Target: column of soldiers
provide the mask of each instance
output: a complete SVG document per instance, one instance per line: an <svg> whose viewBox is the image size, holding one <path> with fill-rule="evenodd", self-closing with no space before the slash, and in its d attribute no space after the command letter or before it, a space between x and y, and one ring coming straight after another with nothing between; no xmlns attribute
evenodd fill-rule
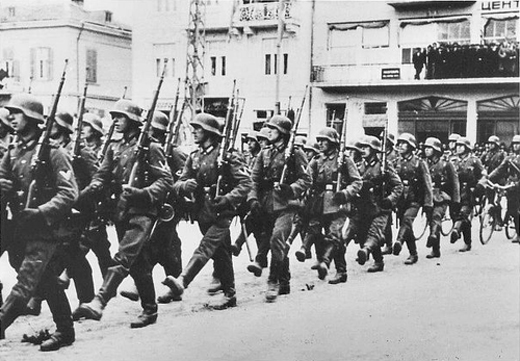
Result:
<svg viewBox="0 0 520 361"><path fill-rule="evenodd" d="M169 121L165 114L154 111L149 128L144 127L142 109L131 100L118 100L110 112L119 140L102 139L105 133L100 119L92 114L84 114L80 152L73 147L73 115L64 112L56 114L49 151L44 158L44 173L37 207L24 207L32 178L31 165L44 121L43 104L32 95L22 94L13 97L5 109L0 109L0 150L5 153L0 164L0 183L2 195L2 252L7 251L12 265L18 274L18 280L0 309L1 337L18 316L26 314L31 300L48 302L57 330L41 343L41 351L57 350L76 341L73 321L83 319L100 320L119 286L129 274L136 289L122 292L123 296L141 302L142 311L130 325L133 329L155 324L158 316L158 303L181 301L185 291L208 262L213 261L213 281L208 289L208 295L222 295L207 304L210 309L221 310L238 305L232 255L239 256L250 233L256 238L257 254L247 269L259 278L268 267L266 302L275 302L279 295L289 295L291 278L289 252L296 235L301 235L302 245L296 252L297 261L304 262L311 257L311 246L315 245L316 263L312 266L320 280L327 279L333 285L347 282L346 249L352 240L359 245L356 262L361 266L372 260L367 272L383 272L385 255L399 255L405 243L410 254L404 264L413 265L419 261L413 224L422 208L429 224L428 259L440 258L441 224L448 210L454 223L450 238L453 244L463 235L463 253L471 250L471 212L481 196L493 194L485 185L490 180L495 189L507 189L508 208L516 215L515 226L519 232L520 135L513 137L513 154L506 156L491 151L480 160L473 155L470 140L455 134L449 136L449 151L444 152L440 139L428 138L424 143L424 159L419 156L416 138L412 134L368 136L346 143L346 136L329 127L321 129L316 137L317 147L308 145L304 139L294 139L293 121L284 115L274 115L262 129L247 136L248 151L244 155L226 146L224 124L211 114L199 113L190 122L196 149L186 156L177 148L165 144ZM183 268L181 253L181 239L176 231L179 221L189 219L197 222L203 238ZM103 278L102 287L95 293L91 267L85 257L91 249L97 257ZM151 272L157 263L163 266L168 293L157 297ZM64 287L74 279L80 305L72 312ZM116 226L118 250L112 257L106 229L108 219ZM230 229L234 216L240 218L243 232L232 244ZM144 159L136 159L142 133L147 140ZM174 209L173 217L164 216L165 204ZM393 222L399 224L395 243L391 233ZM488 142L499 145L499 139L491 136ZM332 261L336 272L329 277Z"/></svg>

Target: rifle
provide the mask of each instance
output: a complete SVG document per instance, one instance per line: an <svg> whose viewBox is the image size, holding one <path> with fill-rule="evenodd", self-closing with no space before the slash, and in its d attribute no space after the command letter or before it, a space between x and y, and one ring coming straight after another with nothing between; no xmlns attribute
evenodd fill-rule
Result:
<svg viewBox="0 0 520 361"><path fill-rule="evenodd" d="M83 117L84 113L88 87L88 82L86 82L85 85L78 112L78 120L76 130L74 146L73 151L73 155L74 159L78 158L80 155L81 137L81 133L83 122Z"/></svg>
<svg viewBox="0 0 520 361"><path fill-rule="evenodd" d="M175 100L170 111L169 118L169 122L168 127L167 134L163 150L167 157L171 148L171 144L173 139L175 135L174 128L177 128L175 123L177 119L177 113L178 115L177 108L179 99L181 79L178 77L178 84L176 92Z"/></svg>
<svg viewBox="0 0 520 361"><path fill-rule="evenodd" d="M125 86L124 89L123 94L121 98L121 99L125 99L127 91L127 86Z"/></svg>
<svg viewBox="0 0 520 361"><path fill-rule="evenodd" d="M234 98L236 87L236 78L233 82L233 87L232 94L229 99L228 104L227 112L225 120L224 131L223 137L221 139L219 154L217 159L218 175L216 186L216 191L215 196L219 196L222 190L221 184L223 179L225 160L225 153L227 149L227 143L230 138L232 129L232 118L234 106Z"/></svg>
<svg viewBox="0 0 520 361"><path fill-rule="evenodd" d="M37 184L43 177L43 172L45 168L46 160L49 154L50 150L49 146L51 133L55 120L58 104L66 77L67 66L68 64L68 59L66 59L64 68L57 92L50 112L47 118L45 128L35 148L35 154L31 162L31 167L32 179L28 188L25 209L31 208L32 202L35 198L35 194L37 190Z"/></svg>
<svg viewBox="0 0 520 361"><path fill-rule="evenodd" d="M105 137L101 152L99 156L99 163L102 164L108 150L109 144L110 146L111 139L115 130L115 125L116 125L115 121L113 121Z"/></svg>
<svg viewBox="0 0 520 361"><path fill-rule="evenodd" d="M244 240L244 242L246 245L247 252L251 263L254 261L248 239L248 232L246 224L247 220L251 215L251 212L249 211L240 222L241 224L241 230L243 234Z"/></svg>
<svg viewBox="0 0 520 361"><path fill-rule="evenodd" d="M295 121L291 130L289 141L285 153L285 162L280 179L279 184L283 184L286 178L288 170L288 160L292 157L294 150L294 144L297 131L302 115L308 88L309 87L307 84L304 94L301 105L297 112L297 115Z"/></svg>
<svg viewBox="0 0 520 361"><path fill-rule="evenodd" d="M137 182L138 174L137 174L142 162L144 157L149 150L148 145L148 135L151 125L153 118L154 113L157 103L160 91L166 72L167 66L167 62L165 61L161 76L156 90L153 97L151 106L147 113L147 117L144 125L142 129L137 142L137 146L134 153L134 157L135 161L132 168L128 182L126 186L135 187Z"/></svg>
<svg viewBox="0 0 520 361"><path fill-rule="evenodd" d="M340 135L340 139L338 157L338 162L337 160L338 167L338 171L336 188L336 192L339 192L341 189L341 181L343 174L342 175L342 170L344 163L344 159L345 155L344 154L346 138L346 117L345 117L343 122L342 123L342 127Z"/></svg>
<svg viewBox="0 0 520 361"><path fill-rule="evenodd" d="M387 165L387 152L386 152L388 133L388 117L387 117L383 133L382 150L382 158L381 173L383 177L383 181L381 187L382 197L384 198L386 195L386 187L385 176ZM387 114L388 112L388 107L387 109Z"/></svg>

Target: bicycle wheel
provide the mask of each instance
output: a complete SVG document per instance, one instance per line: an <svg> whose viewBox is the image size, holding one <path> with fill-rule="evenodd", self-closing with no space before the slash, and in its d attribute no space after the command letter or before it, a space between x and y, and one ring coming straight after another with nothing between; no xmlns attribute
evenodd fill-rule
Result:
<svg viewBox="0 0 520 361"><path fill-rule="evenodd" d="M480 223L479 236L481 244L485 245L488 243L495 229L496 223L494 215L490 212L491 208L486 206L486 209L483 209L479 217Z"/></svg>
<svg viewBox="0 0 520 361"><path fill-rule="evenodd" d="M507 239L511 240L516 237L516 233L513 216L508 213L507 213L505 218L504 219L504 229Z"/></svg>
<svg viewBox="0 0 520 361"><path fill-rule="evenodd" d="M483 195L479 202L474 205L472 213L473 216L480 216L485 208L486 208L488 202L487 201L487 197Z"/></svg>
<svg viewBox="0 0 520 361"><path fill-rule="evenodd" d="M416 241L421 239L426 234L428 227L428 223L427 218L425 214L422 214L422 215L416 218L414 224L414 234L418 234L419 235L415 237Z"/></svg>

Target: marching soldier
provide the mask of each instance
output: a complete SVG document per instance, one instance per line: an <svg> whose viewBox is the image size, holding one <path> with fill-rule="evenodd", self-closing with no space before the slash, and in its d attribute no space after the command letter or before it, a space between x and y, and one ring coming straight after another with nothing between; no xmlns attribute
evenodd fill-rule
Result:
<svg viewBox="0 0 520 361"><path fill-rule="evenodd" d="M142 162L135 158L142 121L140 108L130 100L122 99L117 101L114 108L110 113L115 121L116 131L122 134L122 139L111 144L104 160L89 186L82 191L82 197L86 197L99 191L113 183L117 202L117 213L114 218L119 241L119 249L114 258L116 264L108 269L102 285L92 302L80 305L77 311L77 316L100 321L104 309L111 298L115 296L118 286L130 274L134 280L140 296L143 311L130 326L136 329L157 322L157 306L151 268L149 263L148 244L153 225L157 218L158 210L166 195L172 189L173 181L161 146L154 142L149 142L147 152ZM136 175L142 188L127 186L135 162L140 165Z"/></svg>
<svg viewBox="0 0 520 361"><path fill-rule="evenodd" d="M463 252L471 251L471 223L470 216L475 203L475 198L481 197L484 192L484 187L480 182L484 180L486 175L485 169L479 159L471 153L471 144L468 138L462 137L456 141L456 149L457 155L450 160L453 162L459 178L460 188L461 207L460 210L455 209L451 210L454 216L455 222L453 230L451 234L451 243L455 243L460 237L460 233L463 233L465 245L458 251Z"/></svg>
<svg viewBox="0 0 520 361"><path fill-rule="evenodd" d="M461 135L457 133L453 133L449 135L448 140L448 150L445 152L444 157L448 160L452 159L451 158L456 156L456 143L461 137Z"/></svg>
<svg viewBox="0 0 520 361"><path fill-rule="evenodd" d="M453 209L460 209L460 192L458 175L452 163L443 158L442 143L438 138L430 137L425 140L425 153L432 181L433 193L433 202L434 206L430 224L430 234L428 238L427 246L432 248L432 252L425 257L431 259L440 257L440 236L442 221L449 203Z"/></svg>
<svg viewBox="0 0 520 361"><path fill-rule="evenodd" d="M386 153L386 158L387 162L395 168L395 165L398 158L397 152L395 148L395 134L388 133L386 141L385 149ZM382 250L382 255L392 254L393 250L392 243L393 245L393 236L392 231L393 219L391 213L388 218L388 223L385 229L385 244Z"/></svg>
<svg viewBox="0 0 520 361"><path fill-rule="evenodd" d="M399 255L403 243L407 244L410 255L405 264L410 265L415 264L418 260L416 241L413 229L413 223L418 213L421 206L426 214L429 221L433 212L432 184L429 170L425 162L414 153L417 147L415 137L409 133L403 133L399 137L397 142L400 156L396 161L395 169L403 184L403 192L397 204L397 216L400 222L400 227L398 232L397 239L393 246L393 255Z"/></svg>
<svg viewBox="0 0 520 361"><path fill-rule="evenodd" d="M199 113L190 124L193 128L194 141L199 147L196 151L192 152L188 158L181 176L174 186L175 193L181 197L195 197L195 203L193 213L197 220L203 236L199 246L178 278L167 276L163 283L171 288L173 295L180 296L211 258L214 262L214 276L220 281L223 292L223 296L221 300L209 306L214 309L220 310L236 306L236 295L234 275L231 253L230 225L238 207L245 199L252 186L250 174L235 152L227 155L228 161L224 169L220 169L225 187L221 196L215 186L219 177L218 157L223 145L218 143L223 136L219 122L216 117L205 113Z"/></svg>
<svg viewBox="0 0 520 361"><path fill-rule="evenodd" d="M493 135L488 138L487 144L487 150L480 158L481 161L487 173L490 174L502 163L506 156L506 153L500 149L500 140L497 136ZM489 187L486 191L486 195L488 199L489 203L494 203L495 195L495 189ZM494 209L495 214L500 224L502 223L501 216L502 211L500 203ZM503 180L498 180L499 184L503 184Z"/></svg>
<svg viewBox="0 0 520 361"><path fill-rule="evenodd" d="M289 118L279 115L275 115L268 121L270 147L261 151L253 169L253 188L248 197L248 202L253 215L257 216L261 214L267 218L271 253L271 259L266 302L274 302L279 294L286 294L290 292L290 281L289 260L287 256L289 246L286 241L290 234L294 216L299 206L298 200L311 185L311 178L307 170L308 163L304 153L297 149L292 152L291 158L285 160L285 153L289 142L292 123ZM284 183L280 183L281 177L287 161L287 178Z"/></svg>
<svg viewBox="0 0 520 361"><path fill-rule="evenodd" d="M319 155L320 151L319 150L319 145L316 143L312 143L314 144L306 144L303 146L303 150L305 153L308 161L309 161Z"/></svg>
<svg viewBox="0 0 520 361"><path fill-rule="evenodd" d="M520 243L520 161L520 135L515 135L512 140L512 148L513 154L506 157L502 162L489 176L489 180L495 183L495 188L500 189L506 189L507 205L509 214L513 215L515 230L516 228L516 238L512 241L515 243ZM499 180L506 179L505 185L500 185Z"/></svg>
<svg viewBox="0 0 520 361"><path fill-rule="evenodd" d="M316 138L320 147L321 154L310 161L309 168L313 183L310 192L309 204L310 216L309 228L301 249L296 255L299 261L305 261L308 240L314 240L315 243L323 243L324 250L321 261L317 269L319 278L323 280L327 276L330 263L334 260L337 274L328 282L332 284L343 283L347 281L346 261L344 257L344 250L345 246L342 240L342 230L347 217L345 206L357 195L362 186L361 177L352 159L339 152L339 135L335 129L327 127L321 130ZM322 238L322 228L326 232ZM337 186L338 178L341 184Z"/></svg>
<svg viewBox="0 0 520 361"><path fill-rule="evenodd" d="M103 124L100 118L96 115L92 113L85 113L83 116L83 122L81 131L81 135L86 147L90 148L98 158L100 154L103 143L102 138L104 134Z"/></svg>
<svg viewBox="0 0 520 361"><path fill-rule="evenodd" d="M356 203L356 213L351 220L347 234L355 234L362 248L358 251L357 262L361 265L365 264L370 253L373 255L374 264L366 270L370 272L381 272L384 268L383 256L379 245L383 242L385 229L389 217L403 190L401 180L391 165L387 164L382 164L377 154L382 151L381 142L376 136L365 136L359 142L363 159L360 171L363 181L363 185Z"/></svg>
<svg viewBox="0 0 520 361"><path fill-rule="evenodd" d="M45 155L43 170L39 176L38 185L44 185L37 193L38 207L21 209L19 205L26 204L32 178L32 161L38 148L38 141L42 133L39 126L45 122L43 114L43 104L30 94L18 94L13 97L7 107L11 113L13 127L17 133L17 140L0 163L0 185L2 193L2 209L5 209L5 200L9 201L13 211L13 220L16 224L16 233L18 252L13 253L16 257L15 264L18 271L18 280L0 311L0 339L5 337L5 331L24 310L32 295L39 293L46 299L56 324L56 332L39 346L41 351L52 351L75 342L75 335L69 302L63 289L58 285L57 278L62 270L56 252L60 242L56 228L70 211L78 195L78 189L70 159L62 149L51 145L49 152Z"/></svg>

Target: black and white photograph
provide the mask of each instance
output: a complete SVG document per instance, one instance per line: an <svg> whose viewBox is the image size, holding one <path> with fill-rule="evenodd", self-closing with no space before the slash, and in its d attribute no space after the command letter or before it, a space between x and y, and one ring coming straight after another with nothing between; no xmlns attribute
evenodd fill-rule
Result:
<svg viewBox="0 0 520 361"><path fill-rule="evenodd" d="M0 361L509 361L520 361L520 1L246 0L0 0Z"/></svg>

